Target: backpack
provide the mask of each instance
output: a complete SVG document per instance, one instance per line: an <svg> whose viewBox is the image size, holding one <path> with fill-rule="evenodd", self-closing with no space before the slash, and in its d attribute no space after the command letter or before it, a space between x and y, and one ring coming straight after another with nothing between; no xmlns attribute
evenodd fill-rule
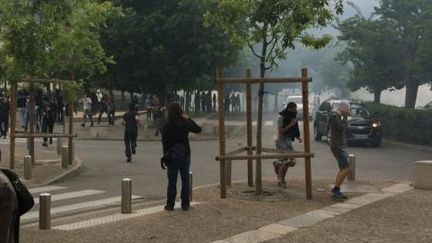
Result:
<svg viewBox="0 0 432 243"><path fill-rule="evenodd" d="M20 180L16 173L11 170L7 169L1 169L1 171L7 176L15 190L17 196L18 206L18 210L19 216L23 215L24 214L30 210L33 206L34 205L34 201L33 197L26 187Z"/></svg>

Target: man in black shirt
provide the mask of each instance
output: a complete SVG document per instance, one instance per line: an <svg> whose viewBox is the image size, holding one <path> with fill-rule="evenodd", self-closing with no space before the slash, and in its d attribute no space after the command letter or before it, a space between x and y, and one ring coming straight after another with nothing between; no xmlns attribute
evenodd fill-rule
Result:
<svg viewBox="0 0 432 243"><path fill-rule="evenodd" d="M136 144L138 132L138 125L141 126L139 120L139 116L134 103L129 104L129 111L124 114L123 117L123 122L122 122L125 127L124 139L125 145L125 153L127 160L127 162L131 162L132 157L133 156L131 155L136 153L136 148L137 144Z"/></svg>

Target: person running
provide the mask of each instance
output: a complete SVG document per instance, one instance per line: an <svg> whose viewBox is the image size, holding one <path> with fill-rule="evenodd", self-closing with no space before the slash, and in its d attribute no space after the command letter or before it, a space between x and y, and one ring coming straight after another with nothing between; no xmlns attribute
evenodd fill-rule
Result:
<svg viewBox="0 0 432 243"><path fill-rule="evenodd" d="M133 155L136 153L138 129L138 126L141 126L138 113L136 109L136 105L132 102L129 106L129 110L123 116L123 122L122 122L125 127L124 137L125 147L125 153L127 160L127 162L131 162L132 158L132 153Z"/></svg>
<svg viewBox="0 0 432 243"><path fill-rule="evenodd" d="M188 136L189 132L200 133L202 129L191 119L184 113L181 107L178 103L171 103L168 108L168 118L162 130L162 139L163 153L164 155L161 160L161 165L164 170L167 165L168 186L167 189L167 200L164 209L168 211L174 210L175 200L177 192L176 188L178 173L180 173L182 183L181 196L181 206L184 211L188 211L190 206L189 172L191 160L191 154Z"/></svg>
<svg viewBox="0 0 432 243"><path fill-rule="evenodd" d="M297 106L293 101L287 104L285 109L279 113L278 123L278 137L276 141L276 149L286 152L293 151L292 142L296 139L300 142L302 142L298 125L296 118L297 111L296 110ZM277 176L278 186L285 188L286 186L286 182L285 177L287 173L289 167L294 167L296 164L295 158L289 159L282 159L274 161L273 164L275 173Z"/></svg>
<svg viewBox="0 0 432 243"><path fill-rule="evenodd" d="M329 118L330 138L330 147L331 151L338 163L339 171L337 174L334 188L331 190L332 194L332 198L341 200L348 197L340 191L340 186L344 181L351 171L349 164L348 158L348 154L346 150L347 143L346 140L347 118L351 113L350 104L346 101L342 101L335 104Z"/></svg>

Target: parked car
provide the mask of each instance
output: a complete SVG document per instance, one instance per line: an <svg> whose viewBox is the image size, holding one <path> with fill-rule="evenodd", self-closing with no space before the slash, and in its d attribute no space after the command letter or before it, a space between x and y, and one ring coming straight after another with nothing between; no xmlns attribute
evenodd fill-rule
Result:
<svg viewBox="0 0 432 243"><path fill-rule="evenodd" d="M346 133L347 143L349 144L354 141L363 142L367 142L376 147L380 146L382 142L382 131L381 122L370 113L367 108L361 101L349 100L352 115L348 119L348 128ZM328 141L330 136L330 130L328 125L329 115L334 104L340 102L340 99L326 99L320 106L316 113L314 123L314 137L316 141L321 141L322 136L326 136Z"/></svg>
<svg viewBox="0 0 432 243"><path fill-rule="evenodd" d="M284 102L283 103L283 107L284 109L289 102L293 102L296 103L297 107L297 118L299 119L303 119L303 97L301 96L288 96ZM310 103L309 105L309 116L311 119L311 114L310 112L313 108Z"/></svg>

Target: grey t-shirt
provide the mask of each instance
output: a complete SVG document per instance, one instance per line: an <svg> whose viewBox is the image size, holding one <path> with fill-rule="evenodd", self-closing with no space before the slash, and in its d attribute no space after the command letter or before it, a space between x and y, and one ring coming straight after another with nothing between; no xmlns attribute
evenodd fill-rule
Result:
<svg viewBox="0 0 432 243"><path fill-rule="evenodd" d="M331 112L330 114L329 123L329 127L331 132L330 139L330 146L334 148L346 148L346 132L347 124L346 120L343 120L341 116L338 112Z"/></svg>

